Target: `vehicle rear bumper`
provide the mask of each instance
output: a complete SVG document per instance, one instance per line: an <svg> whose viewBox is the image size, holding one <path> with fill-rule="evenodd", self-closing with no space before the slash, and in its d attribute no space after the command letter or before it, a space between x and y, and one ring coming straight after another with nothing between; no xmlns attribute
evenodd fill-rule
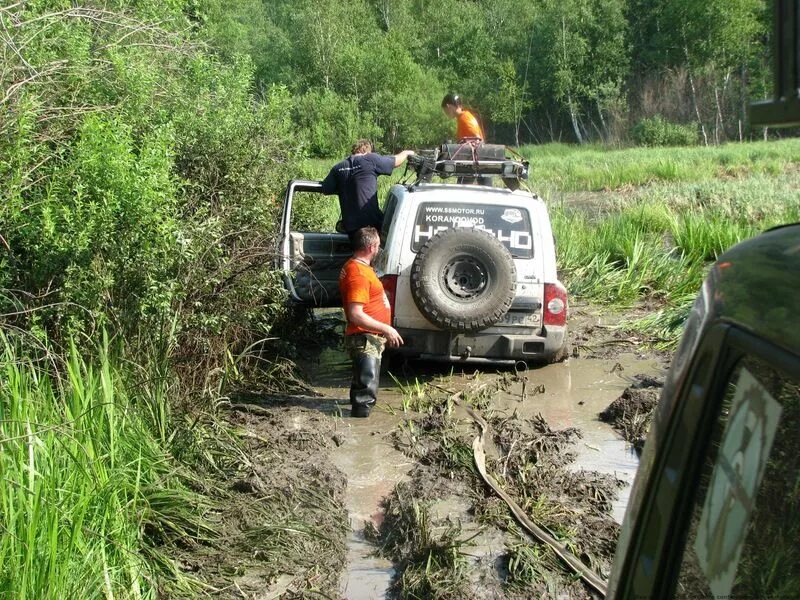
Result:
<svg viewBox="0 0 800 600"><path fill-rule="evenodd" d="M457 334L439 330L397 329L405 342L403 346L392 351L406 356L440 358L455 361L466 361L470 359L486 359L499 361L508 360L549 360L562 350L566 340L566 327L549 327L538 335L494 333Z"/></svg>

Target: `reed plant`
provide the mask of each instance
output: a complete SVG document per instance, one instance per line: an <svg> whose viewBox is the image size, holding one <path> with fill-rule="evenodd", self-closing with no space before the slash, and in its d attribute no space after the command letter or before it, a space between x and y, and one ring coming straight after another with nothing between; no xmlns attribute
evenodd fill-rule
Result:
<svg viewBox="0 0 800 600"><path fill-rule="evenodd" d="M165 387L151 386L147 396L132 385L129 371L109 355L107 343L94 361L84 360L73 347L63 369L46 368L20 351L16 343L2 336L0 346L0 598L154 598L161 592L191 594L196 585L180 573L164 550L178 541L205 539L212 533L203 517L209 508L208 500L186 487L187 476L178 465L161 438L169 427Z"/></svg>

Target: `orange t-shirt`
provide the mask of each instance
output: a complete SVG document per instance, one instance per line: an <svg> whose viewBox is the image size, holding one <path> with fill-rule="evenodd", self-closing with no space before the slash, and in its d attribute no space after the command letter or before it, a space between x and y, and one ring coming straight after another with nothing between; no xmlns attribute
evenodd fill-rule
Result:
<svg viewBox="0 0 800 600"><path fill-rule="evenodd" d="M354 303L363 304L365 314L385 324L391 324L391 314L390 305L382 284L371 267L351 258L345 264L340 273L339 284L343 305ZM348 322L345 335L351 335L359 333L368 333L379 334L379 332L373 331L356 326Z"/></svg>
<svg viewBox="0 0 800 600"><path fill-rule="evenodd" d="M456 137L458 141L468 138L478 138L483 139L483 133L476 117L469 111L465 109L457 117L457 128Z"/></svg>

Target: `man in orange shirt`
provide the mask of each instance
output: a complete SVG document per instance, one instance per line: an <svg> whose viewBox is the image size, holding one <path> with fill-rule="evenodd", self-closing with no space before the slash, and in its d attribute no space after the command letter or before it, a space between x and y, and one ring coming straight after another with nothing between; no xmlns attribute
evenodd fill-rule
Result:
<svg viewBox="0 0 800 600"><path fill-rule="evenodd" d="M475 140L482 141L484 138L483 132L477 119L473 113L463 107L461 98L457 94L449 93L443 98L441 106L446 115L457 120L456 140L460 142L467 140Z"/></svg>
<svg viewBox="0 0 800 600"><path fill-rule="evenodd" d="M379 232L373 227L366 227L356 231L352 237L354 253L344 266L340 274L339 285L347 323L345 334L345 347L352 360L353 374L350 391L351 417L367 417L377 398L381 357L385 345L396 348L404 343L401 336L391 325L391 309L382 284L376 275L371 265L380 248Z"/></svg>

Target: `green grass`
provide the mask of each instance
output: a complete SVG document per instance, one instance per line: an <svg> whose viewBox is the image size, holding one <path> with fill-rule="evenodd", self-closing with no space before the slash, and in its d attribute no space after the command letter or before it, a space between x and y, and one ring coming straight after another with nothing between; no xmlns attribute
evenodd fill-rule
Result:
<svg viewBox="0 0 800 600"><path fill-rule="evenodd" d="M210 532L201 520L207 503L183 485L185 478L153 432L160 430L153 418L166 417L166 398L133 391L127 384L128 376L103 352L96 363L84 361L73 348L62 379L54 379L50 371L23 357L12 343L2 337L0 349L0 598L155 598L160 590L189 593L193 587L160 549L176 540L203 537Z"/></svg>
<svg viewBox="0 0 800 600"><path fill-rule="evenodd" d="M554 189L562 192L616 190L662 182L702 182L725 178L738 178L751 175L779 175L795 167L800 158L800 140L791 139L779 141L731 144L716 147L611 149L590 144L582 147L557 144L521 147L518 151L531 162L530 178L531 186L538 189Z"/></svg>

